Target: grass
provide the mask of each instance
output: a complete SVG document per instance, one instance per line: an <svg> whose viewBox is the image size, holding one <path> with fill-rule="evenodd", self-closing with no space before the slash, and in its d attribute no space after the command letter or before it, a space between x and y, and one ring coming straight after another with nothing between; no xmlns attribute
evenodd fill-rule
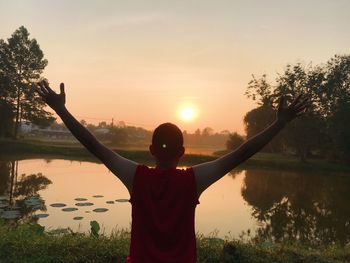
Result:
<svg viewBox="0 0 350 263"><path fill-rule="evenodd" d="M37 157L40 156L70 159L77 159L82 160L97 161L92 154L79 144L71 143L56 143L54 142L50 143L39 141L4 140L0 140L0 156L4 159L14 157L17 159ZM111 148L126 158L142 163L148 164L154 162L148 150L133 150L117 149ZM215 159L215 157L209 155L187 154L182 160L181 165L190 165L195 163L199 163Z"/></svg>
<svg viewBox="0 0 350 263"><path fill-rule="evenodd" d="M96 158L78 143L70 142L54 142L27 140L6 140L2 139L0 142L0 158L5 159L11 159L46 158L57 158L77 160L99 162ZM343 164L329 161L322 159L311 159L304 163L294 156L278 154L258 153L252 157L237 168L242 169L268 169L289 170L319 172L342 174L349 174L350 170L350 166ZM126 158L145 164L153 164L154 162L148 150L132 150L118 149L112 148L117 152ZM227 153L227 151L221 151L210 155L186 154L181 160L180 165L192 165L213 160L223 154Z"/></svg>
<svg viewBox="0 0 350 263"><path fill-rule="evenodd" d="M309 159L305 162L301 162L297 157L290 155L277 154L267 153L258 153L248 160L243 164L243 168L255 168L264 169L287 170L302 171L332 174L338 174L347 175L350 171L350 166L343 163L340 163L324 159Z"/></svg>
<svg viewBox="0 0 350 263"><path fill-rule="evenodd" d="M112 263L124 262L129 252L130 237L130 233L125 230L116 231L110 236L86 234L63 231L56 231L46 232L43 227L37 224L24 224L16 226L10 226L3 221L0 221L0 262L42 263L47 262L52 262L79 263L83 262L106 263ZM197 235L197 262L216 263L235 262L264 263L271 262L280 263L297 262L304 263L319 262L329 263L336 262L350 262L350 246L343 247L335 245L320 248L311 248L305 245L297 244L276 244L266 241L261 241L258 243L248 242L244 242L240 240L223 240L212 236L208 237Z"/></svg>

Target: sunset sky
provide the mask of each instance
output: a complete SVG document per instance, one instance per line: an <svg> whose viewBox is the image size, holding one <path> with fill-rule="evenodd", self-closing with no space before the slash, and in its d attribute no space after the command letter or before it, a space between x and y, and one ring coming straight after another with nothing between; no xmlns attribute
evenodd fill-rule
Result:
<svg viewBox="0 0 350 263"><path fill-rule="evenodd" d="M303 62L316 64L326 62L334 54L350 54L350 1L344 0L273 1L193 0L96 1L80 0L68 1L0 0L0 38L7 39L22 24L29 30L32 38L36 38L49 62L44 74L57 91L60 82L65 82L68 109L79 119L94 123L124 120L128 124L153 129L160 123L169 121L179 125L181 129L192 132L197 128L211 127L217 131L226 130L244 132L242 119L245 113L256 106L253 101L246 98L244 93L252 74L259 76L265 73L272 79L289 63ZM195 116L186 121L179 118L179 110L186 105L193 107Z"/></svg>

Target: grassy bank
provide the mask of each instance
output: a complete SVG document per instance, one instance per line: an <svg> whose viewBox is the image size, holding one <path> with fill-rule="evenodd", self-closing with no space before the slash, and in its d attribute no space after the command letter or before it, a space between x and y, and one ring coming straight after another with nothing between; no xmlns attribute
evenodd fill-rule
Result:
<svg viewBox="0 0 350 263"><path fill-rule="evenodd" d="M15 141L11 140L0 140L0 156L2 159L7 158L13 159L42 158L59 158L97 162L96 158L78 143L49 142L20 140ZM283 170L289 170L334 173L343 173L345 174L350 172L350 166L321 159L311 159L304 163L294 156L277 154L258 153L247 161L239 166L239 169L253 168L263 168ZM153 160L150 154L147 150L132 150L118 149L111 147L117 152L123 156L134 161L147 164L153 164ZM225 150L214 155L185 154L181 161L180 165L192 165L212 160L225 153Z"/></svg>
<svg viewBox="0 0 350 263"><path fill-rule="evenodd" d="M78 233L46 232L43 227L37 224L25 224L14 227L9 227L4 221L0 221L0 262L19 262L23 263L28 262L34 263L49 262L59 262L72 263L76 262L113 263L123 262L129 251L130 235L127 231L116 231L112 236L108 237L101 235L91 235ZM273 244L269 242L252 243L248 243L237 240L224 240L211 237L197 236L197 246L198 262L218 263L231 262L245 262L256 263L279 262L283 263L294 262L320 262L350 262L350 246L341 247L334 245L333 246L318 248L310 248L307 246L292 244Z"/></svg>
<svg viewBox="0 0 350 263"><path fill-rule="evenodd" d="M50 143L38 141L4 140L0 140L0 157L6 158L6 156L11 158L22 159L39 157L44 158L60 158L76 160L83 160L97 162L96 158L92 154L79 144L69 143L58 143L54 142ZM111 147L115 152L120 153L123 157L142 163L150 164L154 161L148 150L128 150ZM192 154L186 154L182 160L182 165L190 165L207 161L214 160L215 156Z"/></svg>

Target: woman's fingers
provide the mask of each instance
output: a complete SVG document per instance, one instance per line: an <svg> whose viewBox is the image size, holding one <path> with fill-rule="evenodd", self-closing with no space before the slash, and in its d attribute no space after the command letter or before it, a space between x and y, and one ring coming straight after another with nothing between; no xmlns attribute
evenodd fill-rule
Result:
<svg viewBox="0 0 350 263"><path fill-rule="evenodd" d="M297 110L299 110L301 108L305 108L309 106L309 102L308 98L306 98L302 100L302 101L293 107Z"/></svg>
<svg viewBox="0 0 350 263"><path fill-rule="evenodd" d="M299 101L302 96L302 94L299 94L292 102L290 105L290 107L294 107Z"/></svg>
<svg viewBox="0 0 350 263"><path fill-rule="evenodd" d="M45 87L48 92L48 93L52 94L56 94L57 93L50 88L48 83L46 82L48 81L44 81L44 83Z"/></svg>
<svg viewBox="0 0 350 263"><path fill-rule="evenodd" d="M57 95L57 93L51 89L46 81L42 81L38 83L38 86L41 92L46 95Z"/></svg>
<svg viewBox="0 0 350 263"><path fill-rule="evenodd" d="M61 94L65 94L65 88L64 83L61 83L60 86L60 92Z"/></svg>
<svg viewBox="0 0 350 263"><path fill-rule="evenodd" d="M39 88L41 92L45 95L48 95L49 93L45 86L43 82L40 82L39 84Z"/></svg>
<svg viewBox="0 0 350 263"><path fill-rule="evenodd" d="M296 109L295 110L295 116L298 117L302 115L306 112L308 105L304 105Z"/></svg>
<svg viewBox="0 0 350 263"><path fill-rule="evenodd" d="M302 115L306 112L307 108L308 107L306 107L302 109L297 112L296 115L298 117Z"/></svg>
<svg viewBox="0 0 350 263"><path fill-rule="evenodd" d="M43 87L43 85L41 81L37 83L37 87L41 90Z"/></svg>
<svg viewBox="0 0 350 263"><path fill-rule="evenodd" d="M41 87L39 85L36 89L37 93L42 97L45 97L45 94L41 91Z"/></svg>

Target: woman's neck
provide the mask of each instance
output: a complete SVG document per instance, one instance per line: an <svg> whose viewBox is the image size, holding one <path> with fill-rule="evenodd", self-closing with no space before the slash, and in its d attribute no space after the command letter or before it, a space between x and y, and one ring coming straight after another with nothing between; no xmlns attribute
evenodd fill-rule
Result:
<svg viewBox="0 0 350 263"><path fill-rule="evenodd" d="M167 169L176 168L178 164L179 160L172 160L168 161L156 160L156 167L162 170Z"/></svg>

